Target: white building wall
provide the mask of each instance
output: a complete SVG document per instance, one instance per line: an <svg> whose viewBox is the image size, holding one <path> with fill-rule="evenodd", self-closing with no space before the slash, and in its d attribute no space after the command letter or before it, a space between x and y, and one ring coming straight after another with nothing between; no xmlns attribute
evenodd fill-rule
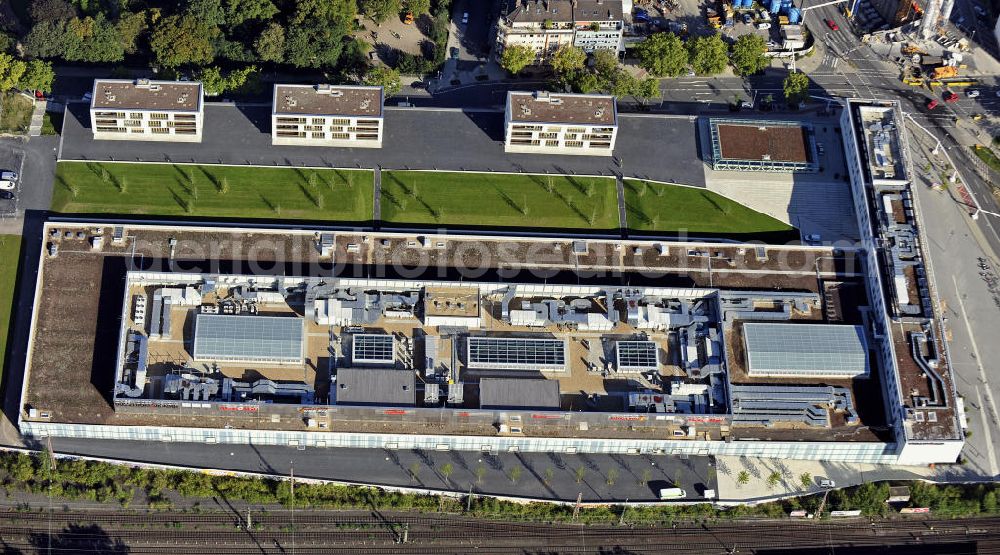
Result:
<svg viewBox="0 0 1000 555"><path fill-rule="evenodd" d="M115 109L90 107L91 128L95 139L104 140L130 140L186 142L202 142L203 111Z"/></svg>
<svg viewBox="0 0 1000 555"><path fill-rule="evenodd" d="M328 115L280 114L272 113L271 134L273 145L288 145L369 148L381 148L382 142L384 121L382 117L363 117ZM302 136L286 136L296 134Z"/></svg>
<svg viewBox="0 0 1000 555"><path fill-rule="evenodd" d="M175 442L202 444L218 443L353 448L410 449L438 450L443 446L451 450L505 452L537 452L570 453L723 455L878 464L896 464L899 460L895 444L872 442L830 442L732 441L604 439L474 436L465 436L285 431L137 426L84 425L21 421L19 425L22 433L35 438L58 437Z"/></svg>

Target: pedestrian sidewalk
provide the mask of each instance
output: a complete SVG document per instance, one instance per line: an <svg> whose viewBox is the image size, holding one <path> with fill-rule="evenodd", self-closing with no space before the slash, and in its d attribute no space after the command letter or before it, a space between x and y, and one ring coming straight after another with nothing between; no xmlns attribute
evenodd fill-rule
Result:
<svg viewBox="0 0 1000 555"><path fill-rule="evenodd" d="M47 101L43 100L34 100L34 108L29 127L28 136L40 136L47 105Z"/></svg>
<svg viewBox="0 0 1000 555"><path fill-rule="evenodd" d="M893 480L917 480L967 482L989 480L974 474L971 470L959 465L939 465L935 468L923 467L817 461L720 456L716 460L719 504L755 503L822 492L819 482L822 478L833 480L838 488L857 485L867 482ZM773 486L768 483L772 473L777 473L778 481ZM808 488L802 484L802 477L807 472L809 476ZM740 476L744 471L748 480L743 484L738 483Z"/></svg>

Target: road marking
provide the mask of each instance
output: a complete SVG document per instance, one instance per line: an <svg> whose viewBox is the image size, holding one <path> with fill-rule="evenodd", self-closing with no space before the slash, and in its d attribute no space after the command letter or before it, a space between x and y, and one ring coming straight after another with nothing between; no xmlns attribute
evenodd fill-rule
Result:
<svg viewBox="0 0 1000 555"><path fill-rule="evenodd" d="M980 356L977 344L973 335L971 323L969 322L962 297L960 288L958 286L956 278L953 273L951 277L953 282L963 321L966 326L979 374L981 384L984 388L986 393L986 397L991 413L992 420L996 423L997 415L997 410ZM991 468L994 476L1000 473L997 469L995 455L993 452L993 444L990 438L988 425L985 429L990 450ZM977 386L977 395L980 389ZM980 407L984 406L980 403Z"/></svg>
<svg viewBox="0 0 1000 555"><path fill-rule="evenodd" d="M986 417L985 411L980 409L979 411L984 431L985 446L986 446L988 462L990 467L991 476L996 477L1000 472L998 465L991 434L989 424ZM976 389L977 399L977 403L979 407L983 407L981 389L977 385Z"/></svg>

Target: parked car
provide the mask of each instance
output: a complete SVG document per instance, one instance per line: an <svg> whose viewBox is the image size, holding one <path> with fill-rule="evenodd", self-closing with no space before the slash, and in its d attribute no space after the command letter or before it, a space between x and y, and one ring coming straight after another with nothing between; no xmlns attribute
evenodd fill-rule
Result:
<svg viewBox="0 0 1000 555"><path fill-rule="evenodd" d="M464 12L462 17L461 22L464 26L468 24L469 17L469 13L468 12Z"/></svg>
<svg viewBox="0 0 1000 555"><path fill-rule="evenodd" d="M753 104L750 102L745 100L741 100L739 106L743 109L753 109Z"/></svg>
<svg viewBox="0 0 1000 555"><path fill-rule="evenodd" d="M453 59L458 59L460 52L459 48L455 47L451 47L450 52L450 57Z"/></svg>
<svg viewBox="0 0 1000 555"><path fill-rule="evenodd" d="M977 4L973 4L973 8L976 13L981 17L986 17L988 16L988 12L981 6Z"/></svg>
<svg viewBox="0 0 1000 555"><path fill-rule="evenodd" d="M824 488L831 489L836 487L836 483L832 480L823 478L819 482L820 487Z"/></svg>
<svg viewBox="0 0 1000 555"><path fill-rule="evenodd" d="M687 72L687 76L689 77L693 77L697 75L693 69L689 69ZM998 91L998 96L1000 96L1000 91Z"/></svg>
<svg viewBox="0 0 1000 555"><path fill-rule="evenodd" d="M927 103L926 107L928 110L932 110L936 108L940 102L936 99L932 99Z"/></svg>
<svg viewBox="0 0 1000 555"><path fill-rule="evenodd" d="M766 22L760 22L756 24L756 28L762 30L770 29L771 25L770 23Z"/></svg>
<svg viewBox="0 0 1000 555"><path fill-rule="evenodd" d="M11 200L15 198L15 194L11 191L5 190L0 190L0 199L9 200Z"/></svg>
<svg viewBox="0 0 1000 555"><path fill-rule="evenodd" d="M4 170L0 172L0 180L14 181L18 181L18 175L15 171Z"/></svg>
<svg viewBox="0 0 1000 555"><path fill-rule="evenodd" d="M404 17L403 22L403 23L407 25L411 25L414 23L415 17L414 19L414 14L411 12L407 12Z"/></svg>
<svg viewBox="0 0 1000 555"><path fill-rule="evenodd" d="M831 19L825 19L824 21L829 28L834 31L838 31L839 30L839 26Z"/></svg>
<svg viewBox="0 0 1000 555"><path fill-rule="evenodd" d="M970 98L976 98L980 96L980 90L971 89L966 91L966 96Z"/></svg>
<svg viewBox="0 0 1000 555"><path fill-rule="evenodd" d="M753 20L751 15L748 13L744 13L743 16L743 22L748 25L752 24Z"/></svg>
<svg viewBox="0 0 1000 555"><path fill-rule="evenodd" d="M944 99L946 103L953 103L958 101L959 97L957 93L949 91L944 94Z"/></svg>
<svg viewBox="0 0 1000 555"><path fill-rule="evenodd" d="M14 182L5 180L0 180L0 190L11 191L15 189L16 185Z"/></svg>
<svg viewBox="0 0 1000 555"><path fill-rule="evenodd" d="M686 491L680 488L664 488L659 490L659 495L661 500L678 499L684 499L687 495Z"/></svg>

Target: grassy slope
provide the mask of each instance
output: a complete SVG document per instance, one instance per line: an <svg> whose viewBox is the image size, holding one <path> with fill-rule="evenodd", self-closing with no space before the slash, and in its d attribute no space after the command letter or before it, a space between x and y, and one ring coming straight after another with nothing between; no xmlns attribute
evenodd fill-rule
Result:
<svg viewBox="0 0 1000 555"><path fill-rule="evenodd" d="M625 198L629 226L632 230L670 233L683 231L694 234L740 234L782 232L792 230L791 226L710 191L687 187L649 183L638 180L625 180Z"/></svg>
<svg viewBox="0 0 1000 555"><path fill-rule="evenodd" d="M228 167L224 166L178 166L170 164L140 164L61 162L57 168L52 210L60 212L206 216L211 217L305 219L312 220L367 221L372 218L373 175L369 172L321 169ZM230 189L222 193L224 177Z"/></svg>
<svg viewBox="0 0 1000 555"><path fill-rule="evenodd" d="M15 133L25 133L29 127L33 108L32 101L19 94L10 92L2 95L2 115L0 115L0 132Z"/></svg>
<svg viewBox="0 0 1000 555"><path fill-rule="evenodd" d="M382 173L381 217L383 221L400 224L413 224L510 227L616 229L618 225L615 187L612 178L600 178L464 173L395 171Z"/></svg>
<svg viewBox="0 0 1000 555"><path fill-rule="evenodd" d="M6 342L11 320L11 307L13 302L14 290L17 275L19 259L20 237L16 235L0 235L0 377L4 369L4 359L6 351Z"/></svg>

